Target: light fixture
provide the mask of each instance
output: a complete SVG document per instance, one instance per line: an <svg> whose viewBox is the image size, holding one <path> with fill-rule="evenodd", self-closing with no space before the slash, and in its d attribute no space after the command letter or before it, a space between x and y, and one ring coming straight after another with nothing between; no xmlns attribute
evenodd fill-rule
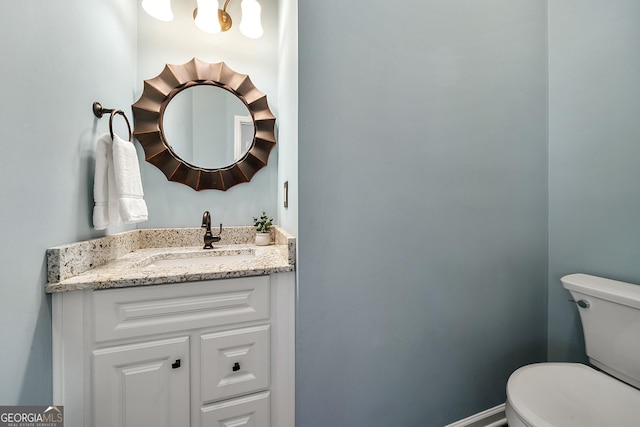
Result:
<svg viewBox="0 0 640 427"><path fill-rule="evenodd" d="M161 21L173 21L173 12L172 12L170 0L143 0L142 5L143 9L151 16Z"/></svg>
<svg viewBox="0 0 640 427"><path fill-rule="evenodd" d="M217 0L197 0L197 7L194 11L194 21L197 27L206 32L211 33L221 33L221 25L218 18L218 14L219 8Z"/></svg>
<svg viewBox="0 0 640 427"><path fill-rule="evenodd" d="M194 21L197 27L206 32L211 33L216 33L228 31L232 25L232 18L227 12L227 6L231 0L226 0L221 9L217 0L197 0L197 6L193 13ZM261 22L261 7L257 0L242 0L241 6L242 14L242 18L239 27L240 32L248 38L256 39L261 37L264 32ZM142 0L142 6L148 14L157 19L165 21L171 21L173 17L170 0Z"/></svg>
<svg viewBox="0 0 640 427"><path fill-rule="evenodd" d="M242 12L242 18L239 29L242 34L249 38L256 39L261 37L264 32L261 22L261 7L257 0L242 0L241 6Z"/></svg>

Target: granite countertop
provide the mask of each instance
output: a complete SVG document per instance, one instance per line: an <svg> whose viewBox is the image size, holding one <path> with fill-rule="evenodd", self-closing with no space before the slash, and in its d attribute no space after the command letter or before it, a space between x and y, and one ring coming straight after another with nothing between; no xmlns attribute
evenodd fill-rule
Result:
<svg viewBox="0 0 640 427"><path fill-rule="evenodd" d="M203 230L199 228L147 229L135 230L101 238L51 248L47 250L48 280L45 290L50 293L89 289L102 289L153 285L271 274L295 270L295 238L276 225L272 230L272 245L258 246L252 243L255 233L253 227L224 227L221 241L214 244L214 249L206 250L202 249ZM187 258L200 260L239 254L220 263L190 263L186 265L167 265L153 264L159 260Z"/></svg>

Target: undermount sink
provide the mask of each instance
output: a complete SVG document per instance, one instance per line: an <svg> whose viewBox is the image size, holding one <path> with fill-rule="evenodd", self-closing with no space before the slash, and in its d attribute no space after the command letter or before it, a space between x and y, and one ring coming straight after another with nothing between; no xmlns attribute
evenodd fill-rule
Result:
<svg viewBox="0 0 640 427"><path fill-rule="evenodd" d="M160 267L164 268L171 267L200 266L207 265L213 266L222 265L255 259L255 255L253 252L245 253L235 253L213 252L211 253L186 255L174 255L170 257L165 257L151 261L146 267Z"/></svg>

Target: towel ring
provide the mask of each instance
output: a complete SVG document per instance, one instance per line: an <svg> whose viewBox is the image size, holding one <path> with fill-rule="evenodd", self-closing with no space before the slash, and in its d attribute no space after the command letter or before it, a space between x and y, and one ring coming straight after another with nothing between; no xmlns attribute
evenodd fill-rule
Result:
<svg viewBox="0 0 640 427"><path fill-rule="evenodd" d="M115 116L116 115L121 114L124 119L126 123L128 131L128 141L132 142L132 130L129 122L125 114L122 110L115 110L111 112L111 113L109 121L109 126L110 134L112 139L114 138L113 125L113 120Z"/></svg>
<svg viewBox="0 0 640 427"><path fill-rule="evenodd" d="M103 117L104 113L110 113L109 123L109 127L110 135L112 139L114 138L113 125L113 120L116 114L122 115L126 123L128 131L128 141L132 142L132 130L128 119L125 114L122 110L110 109L105 108L98 102L93 102L93 111L95 116L99 118Z"/></svg>

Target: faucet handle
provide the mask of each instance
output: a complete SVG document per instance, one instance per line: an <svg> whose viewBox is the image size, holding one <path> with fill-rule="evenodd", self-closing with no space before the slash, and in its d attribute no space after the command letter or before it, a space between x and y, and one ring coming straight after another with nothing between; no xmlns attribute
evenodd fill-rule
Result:
<svg viewBox="0 0 640 427"><path fill-rule="evenodd" d="M218 235L219 237L222 233L222 223L220 223L219 231Z"/></svg>

